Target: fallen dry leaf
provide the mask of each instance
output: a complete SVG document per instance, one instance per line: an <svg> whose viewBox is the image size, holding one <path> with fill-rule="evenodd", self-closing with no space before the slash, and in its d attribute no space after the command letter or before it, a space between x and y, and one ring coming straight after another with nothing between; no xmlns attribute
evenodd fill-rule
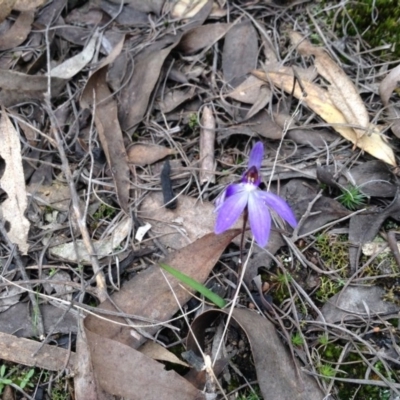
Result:
<svg viewBox="0 0 400 400"><path fill-rule="evenodd" d="M158 102L158 108L164 113L168 113L172 111L180 105L194 96L196 88L194 86L185 90L177 89L173 89L168 91L163 98L163 99Z"/></svg>
<svg viewBox="0 0 400 400"><path fill-rule="evenodd" d="M233 311L231 323L238 324L247 336L250 344L259 386L264 399L320 400L324 397L314 378L304 372L300 372L300 378L296 371L301 371L298 361L292 357L277 334L275 326L265 317L249 309L234 309ZM193 336L194 334L203 350L205 346L205 332L216 318L222 314L229 314L224 310L209 310L198 316L194 321L187 340L187 349L192 350L195 354L201 355Z"/></svg>
<svg viewBox="0 0 400 400"><path fill-rule="evenodd" d="M370 129L369 124L369 115L356 87L340 66L336 64L326 52L322 48L314 46L298 32L292 31L290 35L293 44L298 45L298 51L302 54L308 56L315 56L314 63L317 69L318 73L330 83L328 90L329 96L332 102L345 118L348 124L358 126L362 129L354 127L354 131L359 139Z"/></svg>
<svg viewBox="0 0 400 400"><path fill-rule="evenodd" d="M48 76L31 75L9 70L0 69L0 88L2 89L0 92L0 104L1 104L7 107L23 101L27 101L31 99L39 100L43 100L44 96L48 89ZM66 84L65 80L57 78L51 78L51 93L53 97L59 94L62 89Z"/></svg>
<svg viewBox="0 0 400 400"><path fill-rule="evenodd" d="M1 114L0 127L0 157L5 161L5 169L4 173L0 178L1 188L7 193L7 199L1 204L0 209L2 214L1 218L8 222L10 227L8 234L10 241L17 244L22 254L27 254L29 246L27 241L30 224L24 214L28 205L24 174L22 165L21 146L19 136L3 107Z"/></svg>
<svg viewBox="0 0 400 400"><path fill-rule="evenodd" d="M147 47L134 58L135 67L131 78L127 85L121 90L120 99L119 115L122 128L127 131L133 132L136 126L142 119L146 111L151 94L159 77L165 58L169 55L171 51L179 42L181 34L174 36L167 36Z"/></svg>
<svg viewBox="0 0 400 400"><path fill-rule="evenodd" d="M91 352L91 358L94 368L94 373L101 389L115 396L120 396L129 400L157 400L161 399L166 400L206 400L205 395L173 370L166 371L164 365L155 361L136 350L118 341L103 337L90 330L86 330L86 334Z"/></svg>
<svg viewBox="0 0 400 400"><path fill-rule="evenodd" d="M328 92L315 84L307 81L301 81L307 96L303 97L302 89L296 84L293 90L293 77L289 75L275 72L256 71L251 72L257 77L267 82L271 82L275 85L283 89L288 93L293 93L295 97L302 100L309 107L328 123L330 123L335 130L348 140L364 151L385 162L393 166L397 166L393 150L386 142L383 136L380 132L379 127L375 126L373 131L368 134L358 138L356 132L350 127L348 127L348 121L342 113L333 103Z"/></svg>
<svg viewBox="0 0 400 400"><path fill-rule="evenodd" d="M378 233L385 220L390 217L397 217L400 212L400 196L398 191L396 196L393 200L387 207L383 209L376 207L369 209L367 212L354 215L350 218L349 231L349 240L351 244L349 247L349 262L350 260L351 273L355 272L359 265L360 252L359 248L362 244L373 241L373 240Z"/></svg>
<svg viewBox="0 0 400 400"><path fill-rule="evenodd" d="M400 139L400 111L399 107L394 105L395 104L390 104L390 98L394 90L398 87L400 79L400 64L398 66L392 69L389 73L382 81L379 87L380 96L385 107L387 107L387 111L392 132Z"/></svg>
<svg viewBox="0 0 400 400"><path fill-rule="evenodd" d="M118 117L118 110L117 103L114 99L106 81L107 73L107 67L117 58L121 51L124 41L123 37L109 55L100 64L97 71L92 75L86 85L81 97L81 104L82 108L92 108L97 129L102 147L105 153L115 185L117 197L121 208L127 215L129 212L129 190L130 186L129 179L129 171L128 160Z"/></svg>
<svg viewBox="0 0 400 400"><path fill-rule="evenodd" d="M222 67L225 81L235 88L237 86L245 80L245 75L257 66L258 52L258 38L257 33L251 21L247 20L236 24L229 30L225 36L225 40L222 57Z"/></svg>
<svg viewBox="0 0 400 400"><path fill-rule="evenodd" d="M96 31L86 46L81 52L70 58L66 60L62 63L52 69L50 73L51 77L54 77L67 80L71 78L78 73L90 62L93 57L97 44L97 42L100 34Z"/></svg>
<svg viewBox="0 0 400 400"><path fill-rule="evenodd" d="M34 11L24 11L26 12L21 12L10 29L7 32L0 36L0 51L14 48L22 44L26 39L31 30L31 26L33 22L34 18Z"/></svg>
<svg viewBox="0 0 400 400"><path fill-rule="evenodd" d="M217 24L208 24L197 27L191 30L184 34L178 48L187 54L192 54L209 47L222 38L223 38L228 31L234 24L228 23L219 23Z"/></svg>
<svg viewBox="0 0 400 400"><path fill-rule="evenodd" d="M181 377L166 371L157 363L134 350L144 343L144 338L137 333L133 334L132 327L123 326L91 316L85 318L85 327L90 346L95 373L101 386L110 393L117 394L132 399L194 399L200 393L191 385ZM191 297L190 290L183 288L180 282L170 275L165 276L160 267L155 265L149 267L124 285L121 290L112 296L113 301L123 312L159 321L166 321L179 310L178 302L183 306ZM231 230L219 235L209 234L182 249L172 253L163 261L200 282L204 282L225 248L235 236L239 235L239 230ZM160 327L133 318L133 324L148 326L144 330L149 334L154 334ZM114 311L115 309L111 302L107 301L101 304L100 308ZM112 320L125 324L125 319L112 317ZM130 385L132 378L138 385Z"/></svg>
<svg viewBox="0 0 400 400"><path fill-rule="evenodd" d="M23 302L18 302L13 306L0 314L0 332L17 335L19 337L33 337L37 335L37 325L34 321L34 316L27 304ZM77 333L76 312L72 309L66 315L64 309L47 304L40 304L40 312L44 321L45 334L51 332L64 334Z"/></svg>
<svg viewBox="0 0 400 400"><path fill-rule="evenodd" d="M149 341L139 348L139 351L143 354L155 360L164 361L172 363L181 365L186 367L190 367L187 363L181 360L173 353L164 347L157 343L152 341Z"/></svg>
<svg viewBox="0 0 400 400"><path fill-rule="evenodd" d="M171 154L175 154L175 150L163 146L152 144L136 143L129 146L127 150L128 162L135 165L142 166L149 164L152 164L162 159Z"/></svg>
<svg viewBox="0 0 400 400"><path fill-rule="evenodd" d="M14 305L18 303L24 291L24 289L16 286L11 286L11 287L3 289L0 293L0 313L1 313L7 310Z"/></svg>
<svg viewBox="0 0 400 400"><path fill-rule="evenodd" d="M233 90L227 94L227 96L237 101L244 102L242 103L252 104L256 103L259 99L261 94L261 88L266 86L265 82L259 79L253 75L250 75L238 86Z"/></svg>

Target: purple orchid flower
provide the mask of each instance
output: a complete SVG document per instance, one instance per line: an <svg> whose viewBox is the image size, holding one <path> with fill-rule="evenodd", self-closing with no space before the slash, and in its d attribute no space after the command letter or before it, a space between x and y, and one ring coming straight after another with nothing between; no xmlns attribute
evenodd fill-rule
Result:
<svg viewBox="0 0 400 400"><path fill-rule="evenodd" d="M250 154L248 168L243 175L240 183L229 185L217 199L216 204L216 212L218 213L215 228L215 233L219 234L230 228L239 218L243 211L247 208L250 223L250 227L255 239L259 246L263 247L268 243L271 227L271 218L270 209L293 227L297 225L296 219L293 212L287 203L283 199L276 195L269 192L262 191L259 187L261 182L260 175L260 170L263 157L263 146L262 142L257 142L254 146Z"/></svg>

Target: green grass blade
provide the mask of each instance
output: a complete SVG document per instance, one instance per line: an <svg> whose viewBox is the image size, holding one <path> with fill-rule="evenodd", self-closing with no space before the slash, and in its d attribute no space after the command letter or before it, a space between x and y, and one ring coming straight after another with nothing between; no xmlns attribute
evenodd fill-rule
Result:
<svg viewBox="0 0 400 400"><path fill-rule="evenodd" d="M183 283L187 285L191 288L202 294L205 297L216 305L221 308L225 307L226 303L224 299L217 295L200 283L181 272L170 266L161 262L159 265L168 272Z"/></svg>

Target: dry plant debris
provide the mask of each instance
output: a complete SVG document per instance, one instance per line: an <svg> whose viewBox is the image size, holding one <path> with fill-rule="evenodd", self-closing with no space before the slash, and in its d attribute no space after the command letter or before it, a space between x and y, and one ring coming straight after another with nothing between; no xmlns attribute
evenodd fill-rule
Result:
<svg viewBox="0 0 400 400"><path fill-rule="evenodd" d="M41 399L261 399L394 399L400 395L399 329L400 291L399 215L400 209L398 150L400 133L399 64L381 59L382 48L373 49L363 39L363 33L340 37L335 26L356 28L349 12L351 0L335 1L115 0L0 0L0 395ZM215 235L215 201L227 186L239 180L247 164L251 148L260 140L266 153L257 168L262 189L283 197L294 211L298 224L292 229L275 220L266 247L258 247L241 218L232 229ZM201 283L225 299L228 306L221 311L158 266L163 261ZM23 366L35 367L35 375L24 373ZM62 388L74 381L70 393ZM376 0L376 10L385 2Z"/></svg>

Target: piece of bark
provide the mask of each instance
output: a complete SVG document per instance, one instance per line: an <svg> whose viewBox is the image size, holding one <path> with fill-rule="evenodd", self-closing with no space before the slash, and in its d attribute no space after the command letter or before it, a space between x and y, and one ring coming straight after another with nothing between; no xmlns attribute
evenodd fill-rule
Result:
<svg viewBox="0 0 400 400"><path fill-rule="evenodd" d="M212 111L210 107L204 106L203 112L201 120L200 143L200 158L201 162L200 167L200 183L202 184L208 182L215 183L215 173L214 175L215 167L214 153L215 151L215 128L216 124L214 116Z"/></svg>

